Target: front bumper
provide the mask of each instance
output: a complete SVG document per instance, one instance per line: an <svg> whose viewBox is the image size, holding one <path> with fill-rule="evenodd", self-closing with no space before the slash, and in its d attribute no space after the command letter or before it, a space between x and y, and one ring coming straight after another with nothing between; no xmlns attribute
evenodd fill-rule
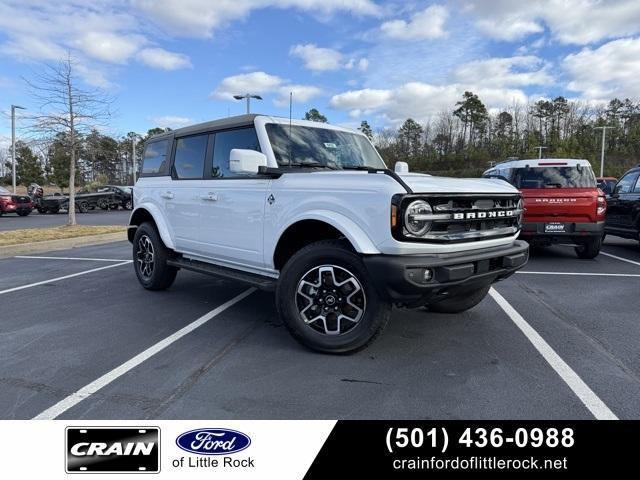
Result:
<svg viewBox="0 0 640 480"><path fill-rule="evenodd" d="M559 222L564 224L565 228L565 232L545 232L545 222L530 222L524 223L521 231L520 238L530 241L544 243L580 243L580 239L585 240L594 237L601 237L604 233L604 221L596 222Z"/></svg>
<svg viewBox="0 0 640 480"><path fill-rule="evenodd" d="M373 280L378 293L387 300L410 307L424 305L441 297L459 294L477 289L507 277L525 265L528 259L528 244L523 241L515 241L511 246L436 255L374 255L362 257ZM424 280L425 269L431 273L430 280Z"/></svg>

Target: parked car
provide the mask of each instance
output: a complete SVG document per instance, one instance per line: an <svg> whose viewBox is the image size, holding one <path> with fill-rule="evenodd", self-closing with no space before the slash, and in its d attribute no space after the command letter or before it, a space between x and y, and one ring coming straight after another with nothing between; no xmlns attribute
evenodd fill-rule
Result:
<svg viewBox="0 0 640 480"><path fill-rule="evenodd" d="M75 200L76 212L85 213L97 207L105 204L108 205L113 203L113 194L109 192L102 193L76 193ZM42 197L38 200L37 207L39 213L57 213L61 210L68 210L69 206L69 195L54 194Z"/></svg>
<svg viewBox="0 0 640 480"><path fill-rule="evenodd" d="M462 312L477 305L488 293L492 283L508 277L528 262L528 244L517 240L522 216L522 197L516 188L499 180L442 178L410 173L405 162L396 164L396 171L389 170L369 140L360 132L327 124L259 115L244 115L179 129L153 137L145 144L142 173L134 189L134 207L127 236L132 243L133 266L140 284L149 291L169 288L181 268L241 281L275 292L277 311L294 338L314 350L333 353L350 352L364 347L380 333L388 321L392 305L448 313Z"/></svg>
<svg viewBox="0 0 640 480"><path fill-rule="evenodd" d="M640 164L638 166L626 172L616 185L611 195L608 199L608 207L607 216L605 224L605 233L633 239L640 240Z"/></svg>
<svg viewBox="0 0 640 480"><path fill-rule="evenodd" d="M10 191L0 186L0 216L9 213L15 213L20 216L27 216L32 212L33 208L32 202L29 196L12 194Z"/></svg>
<svg viewBox="0 0 640 480"><path fill-rule="evenodd" d="M525 206L524 223L520 237L535 245L567 244L574 245L578 258L591 259L598 255L601 247L607 203L603 192L597 187L595 176L588 160L566 159L531 159L529 160L511 160L500 163L484 173L484 177L493 177L502 178L512 184L522 192Z"/></svg>
<svg viewBox="0 0 640 480"><path fill-rule="evenodd" d="M613 177L597 177L596 179L598 188L599 188L607 195L611 195L618 180L617 178Z"/></svg>
<svg viewBox="0 0 640 480"><path fill-rule="evenodd" d="M99 207L105 210L109 208L113 209L117 209L120 207L127 210L131 210L133 205L132 200L132 193L133 187L127 186L106 185L106 186L98 188L98 192L107 192L112 194L112 200L111 204L104 202L99 205Z"/></svg>

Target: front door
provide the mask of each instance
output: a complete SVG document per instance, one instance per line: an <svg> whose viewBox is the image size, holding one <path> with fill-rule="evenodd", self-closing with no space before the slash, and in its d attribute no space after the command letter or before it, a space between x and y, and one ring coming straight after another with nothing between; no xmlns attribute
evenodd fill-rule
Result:
<svg viewBox="0 0 640 480"><path fill-rule="evenodd" d="M633 225L634 205L640 195L640 190L637 185L640 172L631 172L621 178L617 184L613 195L608 200L606 221L607 225L615 228L627 229L631 229Z"/></svg>
<svg viewBox="0 0 640 480"><path fill-rule="evenodd" d="M198 184L200 203L200 223L198 231L198 241L206 256L212 259L252 268L264 268L263 251L263 233L265 205L270 178L254 175L240 175L232 173L229 168L229 157L232 149L252 149L260 152L260 147L254 126L234 129L216 132L213 139L213 155L204 180Z"/></svg>

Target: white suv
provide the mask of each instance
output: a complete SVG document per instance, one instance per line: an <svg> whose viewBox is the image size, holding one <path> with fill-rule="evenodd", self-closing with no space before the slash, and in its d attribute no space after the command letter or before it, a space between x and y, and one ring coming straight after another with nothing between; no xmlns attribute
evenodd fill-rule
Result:
<svg viewBox="0 0 640 480"><path fill-rule="evenodd" d="M324 352L350 352L366 346L386 326L392 306L454 313L470 309L484 298L493 282L507 277L527 263L528 244L517 240L522 218L521 195L514 187L498 179L451 179L408 173L405 163L396 164L396 171L390 171L368 139L362 133L331 125L259 115L245 115L188 127L153 137L146 142L141 175L134 189L134 205L128 235L133 245L134 269L141 284L150 291L169 288L181 268L217 275L275 291L278 312L293 336L306 346Z"/></svg>

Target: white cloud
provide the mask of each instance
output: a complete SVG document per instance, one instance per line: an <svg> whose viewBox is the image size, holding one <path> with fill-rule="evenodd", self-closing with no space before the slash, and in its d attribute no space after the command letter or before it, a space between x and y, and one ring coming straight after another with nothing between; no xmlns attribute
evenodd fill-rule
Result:
<svg viewBox="0 0 640 480"><path fill-rule="evenodd" d="M585 48L579 52L566 56L563 62L563 67L569 78L567 88L573 91L580 92L583 98L589 100L607 100L614 97L625 98L640 98L640 84L638 80L640 76L640 38L629 38L611 41L595 49Z"/></svg>
<svg viewBox="0 0 640 480"><path fill-rule="evenodd" d="M232 21L246 18L253 10L268 8L294 8L302 11L327 15L337 12L346 12L356 15L377 16L381 14L381 9L373 0L214 0L185 0L178 2L174 0L135 0L134 3L140 11L174 33L183 36L194 36L209 37L213 35L214 31Z"/></svg>
<svg viewBox="0 0 640 480"><path fill-rule="evenodd" d="M343 56L339 51L333 49L318 47L314 44L298 44L290 48L290 54L303 60L305 67L308 69L316 71L329 71L341 69Z"/></svg>
<svg viewBox="0 0 640 480"><path fill-rule="evenodd" d="M502 40L512 41L524 38L531 34L542 32L546 26L553 37L566 44L586 44L606 39L631 35L640 32L640 11L637 0L616 0L612 1L590 0L544 0L524 2L515 2L511 0L458 0L465 6L464 10L476 19L478 28L491 37Z"/></svg>
<svg viewBox="0 0 640 480"><path fill-rule="evenodd" d="M549 71L549 66L541 59L535 56L517 56L506 58L494 58L469 62L456 68L454 72L454 77L457 82L465 84L474 84L479 86L494 87L526 86L533 85L547 85L552 84L554 80Z"/></svg>
<svg viewBox="0 0 640 480"><path fill-rule="evenodd" d="M446 35L444 25L449 14L446 8L440 5L431 5L424 10L412 15L409 21L401 20L392 20L383 23L380 28L385 35L391 38L401 40L419 40L440 38Z"/></svg>
<svg viewBox="0 0 640 480"><path fill-rule="evenodd" d="M167 128L178 128L186 126L195 123L193 119L187 117L167 115L165 116L153 117L149 118L150 122L154 127Z"/></svg>
<svg viewBox="0 0 640 480"><path fill-rule="evenodd" d="M234 95L247 93L260 94L274 91L283 84L283 80L277 76L271 75L260 71L236 75L224 78L210 95L222 99L231 99Z"/></svg>
<svg viewBox="0 0 640 480"><path fill-rule="evenodd" d="M86 32L74 43L85 53L90 56L99 60L111 63L125 63L147 40L140 35L119 35L107 32Z"/></svg>
<svg viewBox="0 0 640 480"><path fill-rule="evenodd" d="M32 59L39 60L57 60L64 57L66 52L63 48L47 39L42 39L35 36L17 35L0 46L0 52L6 54L23 61Z"/></svg>
<svg viewBox="0 0 640 480"><path fill-rule="evenodd" d="M278 89L278 95L274 101L274 104L279 107L287 106L289 103L290 93L293 93L293 104L303 104L316 97L322 95L322 90L318 87L307 85L297 85L286 85Z"/></svg>
<svg viewBox="0 0 640 480"><path fill-rule="evenodd" d="M332 97L330 103L331 108L348 111L353 118L374 114L379 115L391 124L398 124L410 117L418 121L423 122L443 111L450 111L463 94L470 87L461 84L435 85L419 82L410 82L393 89L367 89L345 92ZM527 101L526 95L518 89L481 87L472 89L488 107L503 107L517 101L523 103Z"/></svg>
<svg viewBox="0 0 640 480"><path fill-rule="evenodd" d="M344 55L339 51L334 49L319 47L314 44L298 44L290 47L290 55L297 57L303 60L305 68L316 72L333 71L343 69L351 70L356 69L360 71L366 71L369 65L369 60L366 58L350 58L346 60Z"/></svg>
<svg viewBox="0 0 640 480"><path fill-rule="evenodd" d="M151 67L166 70L175 70L183 68L188 68L192 66L188 56L178 53L170 52L161 48L146 48L138 52L137 58L143 63Z"/></svg>
<svg viewBox="0 0 640 480"><path fill-rule="evenodd" d="M297 104L304 103L322 94L323 90L318 87L309 85L291 84L279 77L261 71L236 75L224 78L210 95L211 97L229 100L233 99L233 95L246 93L259 94L266 94L271 93L276 95L274 99L274 104L280 107L288 105L289 101L289 94L293 91L293 101Z"/></svg>

